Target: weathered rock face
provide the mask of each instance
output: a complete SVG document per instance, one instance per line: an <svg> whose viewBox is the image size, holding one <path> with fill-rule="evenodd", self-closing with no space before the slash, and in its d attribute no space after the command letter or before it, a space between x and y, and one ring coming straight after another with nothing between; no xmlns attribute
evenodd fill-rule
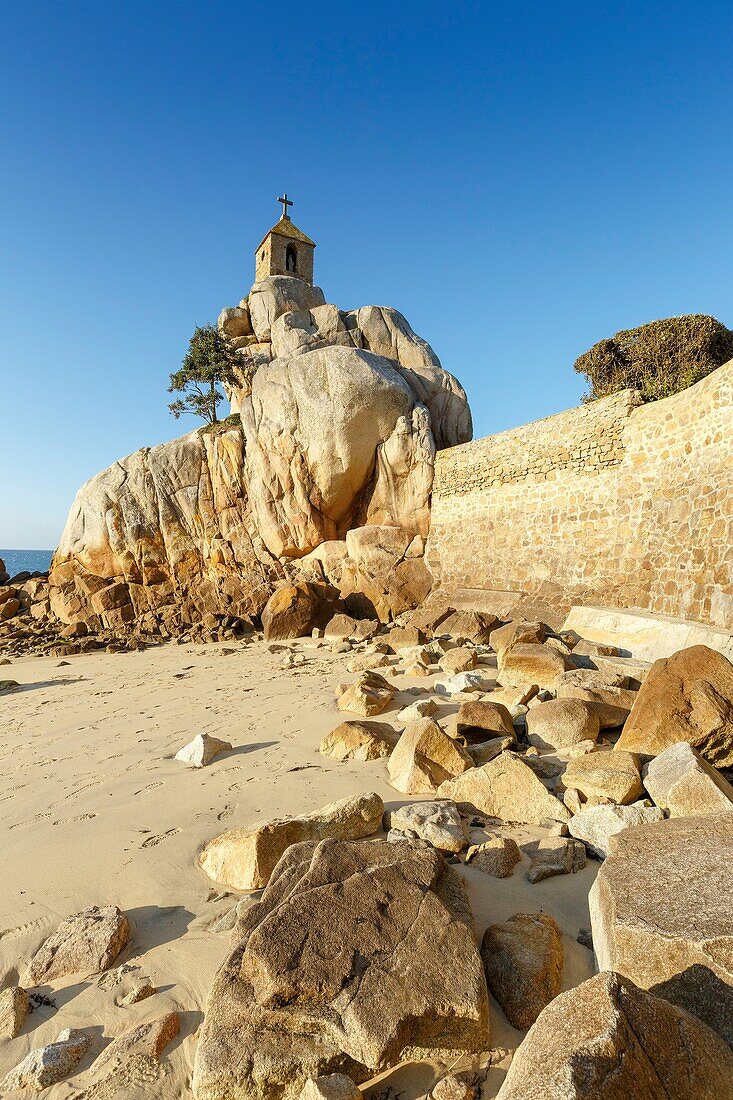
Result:
<svg viewBox="0 0 733 1100"><path fill-rule="evenodd" d="M726 1097L733 1077L733 1054L723 1041L700 1021L661 999L634 987L633 983L613 973L601 973L555 998L541 1014L516 1053L497 1100L623 1100L634 1097L642 1100L690 1100L694 1097Z"/></svg>
<svg viewBox="0 0 733 1100"><path fill-rule="evenodd" d="M655 662L639 692L618 743L618 747L654 757L677 742L687 741L710 763L718 767L733 767L733 665L721 654L704 646L695 646Z"/></svg>
<svg viewBox="0 0 733 1100"><path fill-rule="evenodd" d="M274 275L255 285L248 299L220 314L220 327L238 353L237 384L231 390L232 410L241 414L241 423L192 434L167 444L137 452L91 479L77 494L49 578L53 610L62 620L122 630L134 625L154 631L161 624L172 633L208 614L242 616L259 614L284 572L283 562L300 559L328 543L341 547L331 563L344 582L341 595L365 593L362 608L388 618L416 605L428 594L433 580L423 560L436 448L455 445L471 438L471 417L463 390L397 312L372 306L346 315L324 302L322 291L296 278ZM399 532L385 547L373 536L344 546L347 533L361 528ZM319 561L320 580L332 580Z"/></svg>
<svg viewBox="0 0 733 1100"><path fill-rule="evenodd" d="M609 855L612 837L630 826L652 824L663 820L663 811L657 806L648 806L640 802L629 805L598 805L585 808L574 814L568 826L571 835L582 841L591 852L599 859L604 859Z"/></svg>
<svg viewBox="0 0 733 1100"><path fill-rule="evenodd" d="M425 1057L434 1048L471 1052L486 1049L488 1038L487 995L468 902L460 878L433 849L404 843L327 841L290 847L275 871L261 902L251 907L235 926L234 948L213 981L196 1058L193 1087L198 1100L295 1100L308 1079L340 1071L358 1083L409 1056Z"/></svg>
<svg viewBox="0 0 733 1100"><path fill-rule="evenodd" d="M524 1031L533 1025L541 1011L560 993L564 960L562 934L555 920L548 915L519 913L500 924L489 925L482 940L481 953L489 989L499 1003L511 1025Z"/></svg>
<svg viewBox="0 0 733 1100"><path fill-rule="evenodd" d="M484 766L472 768L456 778L443 782L438 789L438 797L451 799L460 804L464 804L479 812L501 820L539 824L546 819L562 822L568 822L570 815L565 806L547 790L541 781L519 757L510 752L503 752Z"/></svg>
<svg viewBox="0 0 733 1100"><path fill-rule="evenodd" d="M733 787L686 742L679 742L664 751L649 764L644 777L644 784L656 805L669 812L669 817L676 817L733 812Z"/></svg>
<svg viewBox="0 0 733 1100"><path fill-rule="evenodd" d="M670 819L659 823L626 829L611 839L611 853L601 868L589 896L594 946L599 968L614 970L701 1018L733 1046L733 910L730 899L730 867L733 856L733 814Z"/></svg>
<svg viewBox="0 0 733 1100"><path fill-rule="evenodd" d="M52 610L65 622L79 621L118 628L136 622L144 626L160 621L172 631L184 624L198 621L205 612L257 615L264 606L283 570L262 544L251 513L243 474L244 442L240 427L223 427L214 432L197 431L169 443L136 452L94 477L81 488L72 507L53 562L49 580Z"/></svg>
<svg viewBox="0 0 733 1100"><path fill-rule="evenodd" d="M34 955L28 967L24 980L26 987L77 973L97 973L109 968L130 939L130 925L127 917L114 905L101 908L94 906L64 920Z"/></svg>

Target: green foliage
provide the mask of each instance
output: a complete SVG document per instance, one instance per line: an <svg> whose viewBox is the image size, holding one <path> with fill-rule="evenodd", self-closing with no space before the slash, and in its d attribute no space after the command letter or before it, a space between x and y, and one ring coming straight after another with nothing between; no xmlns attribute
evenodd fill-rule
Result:
<svg viewBox="0 0 733 1100"><path fill-rule="evenodd" d="M189 347L180 369L170 375L169 393L179 392L185 395L168 405L171 412L177 419L186 412L202 417L209 425L218 423L217 406L225 398L218 386L222 383L232 384L235 380L233 371L236 359L225 337L212 324L196 328L190 340Z"/></svg>
<svg viewBox="0 0 733 1100"><path fill-rule="evenodd" d="M232 429L241 427L241 418L239 413L235 413L223 419L210 423L204 425L198 429L198 434L217 434L225 432Z"/></svg>
<svg viewBox="0 0 733 1100"><path fill-rule="evenodd" d="M586 376L591 390L584 400L592 400L629 388L639 390L647 402L663 398L686 389L733 357L733 332L709 315L688 315L654 321L630 330L619 331L612 338L599 341L575 361L574 370Z"/></svg>

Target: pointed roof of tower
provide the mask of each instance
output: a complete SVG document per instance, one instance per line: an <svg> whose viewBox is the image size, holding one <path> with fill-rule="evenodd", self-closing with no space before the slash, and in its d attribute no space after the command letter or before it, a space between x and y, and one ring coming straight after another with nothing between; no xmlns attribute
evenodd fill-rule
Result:
<svg viewBox="0 0 733 1100"><path fill-rule="evenodd" d="M290 238L315 247L315 243L310 238L294 225L289 217L282 215L279 220L263 237L257 248L261 247L267 237L274 233L286 237Z"/></svg>

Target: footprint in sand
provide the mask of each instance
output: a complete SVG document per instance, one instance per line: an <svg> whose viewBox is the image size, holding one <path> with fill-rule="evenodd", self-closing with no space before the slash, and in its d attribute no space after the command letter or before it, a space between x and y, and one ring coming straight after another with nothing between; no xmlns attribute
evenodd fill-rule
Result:
<svg viewBox="0 0 733 1100"><path fill-rule="evenodd" d="M53 822L53 826L64 825L92 819L96 817L96 813L85 813L74 817L59 819Z"/></svg>
<svg viewBox="0 0 733 1100"><path fill-rule="evenodd" d="M141 844L140 848L146 848L156 846L166 839L181 833L181 828L174 828L164 833L149 837Z"/></svg>
<svg viewBox="0 0 733 1100"><path fill-rule="evenodd" d="M38 918L36 919L8 929L0 930L0 940L7 938L16 938L49 925L51 921L47 918Z"/></svg>
<svg viewBox="0 0 733 1100"><path fill-rule="evenodd" d="M217 820L221 821L231 816L234 812L234 808L230 805L227 804L217 815Z"/></svg>
<svg viewBox="0 0 733 1100"><path fill-rule="evenodd" d="M152 782L134 793L133 797L143 794L163 786L163 782Z"/></svg>

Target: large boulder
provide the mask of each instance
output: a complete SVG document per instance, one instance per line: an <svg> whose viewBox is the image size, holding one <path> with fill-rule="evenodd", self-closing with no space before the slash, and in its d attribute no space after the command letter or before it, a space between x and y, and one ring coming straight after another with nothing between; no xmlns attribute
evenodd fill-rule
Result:
<svg viewBox="0 0 733 1100"><path fill-rule="evenodd" d="M438 797L451 799L460 804L464 804L472 810L500 820L536 824L549 820L567 823L570 817L568 810L556 797L549 792L531 768L512 752L505 751L482 767L474 767L453 779L445 780L438 789Z"/></svg>
<svg viewBox="0 0 733 1100"><path fill-rule="evenodd" d="M499 1003L512 1026L522 1030L530 1028L541 1012L559 993L561 988L564 954L561 930L553 918L544 914L525 914L519 913L502 923L490 925L483 935L481 953L489 990Z"/></svg>
<svg viewBox="0 0 733 1100"><path fill-rule="evenodd" d="M733 857L733 814L671 819L656 824L628 828L611 839L611 853L602 866L589 895L594 947L600 969L614 970L700 1017L733 1045L733 906L731 902L730 868Z"/></svg>
<svg viewBox="0 0 733 1100"><path fill-rule="evenodd" d="M319 287L310 285L303 280L292 276L271 276L252 286L248 299L248 307L253 331L259 341L270 341L272 327L278 318L291 311L307 311L325 304L323 292Z"/></svg>
<svg viewBox="0 0 733 1100"><path fill-rule="evenodd" d="M569 762L563 776L563 781L566 788L576 789L588 800L592 802L606 799L622 805L630 803L645 795L637 759L634 754L627 752L604 751L591 753L574 759Z"/></svg>
<svg viewBox="0 0 733 1100"><path fill-rule="evenodd" d="M104 907L92 906L63 921L49 938L41 945L29 964L23 982L24 986L32 986L74 974L91 974L101 972L109 968L129 941L131 931L128 918L114 904Z"/></svg>
<svg viewBox="0 0 733 1100"><path fill-rule="evenodd" d="M599 859L605 859L610 853L612 837L630 826L651 824L664 820L664 813L659 807L646 805L642 801L629 805L601 805L589 806L574 814L567 827L571 835L584 843L586 847Z"/></svg>
<svg viewBox="0 0 733 1100"><path fill-rule="evenodd" d="M632 982L614 973L600 973L555 998L542 1012L515 1055L498 1095L499 1100L688 1100L729 1096L733 1074L733 1053L717 1035L698 1020L663 1000L635 987Z"/></svg>
<svg viewBox="0 0 733 1100"><path fill-rule="evenodd" d="M436 791L443 781L464 772L473 767L473 760L460 743L449 736L434 719L429 717L415 720L406 727L388 761L389 783L396 789L405 794L431 794Z"/></svg>
<svg viewBox="0 0 733 1100"><path fill-rule="evenodd" d="M527 738L531 745L547 751L570 748L584 741L597 741L600 729L600 723L598 715L588 703L577 699L552 699L531 707L526 716Z"/></svg>
<svg viewBox="0 0 733 1100"><path fill-rule="evenodd" d="M639 691L617 747L654 757L677 742L686 741L710 763L717 767L733 767L733 665L721 654L703 645L699 645L680 651L672 656L655 662Z"/></svg>
<svg viewBox="0 0 733 1100"><path fill-rule="evenodd" d="M733 812L733 786L710 765L686 742L679 742L664 751L649 763L644 776L644 785L657 806L668 811L671 817L676 817Z"/></svg>
<svg viewBox="0 0 733 1100"><path fill-rule="evenodd" d="M267 364L257 371L241 413L246 442L246 477L258 528L268 548L278 557L299 558L327 540L342 538L353 524L374 470L377 450L396 430L411 437L404 445L416 461L417 480L430 491L434 448L429 430L412 418L416 409L413 393L389 360L355 348L331 346ZM392 522L410 527L411 515L393 515ZM429 477L419 467L424 460L430 467Z"/></svg>
<svg viewBox="0 0 733 1100"><path fill-rule="evenodd" d="M359 839L373 834L380 828L384 809L383 801L375 792L342 799L310 814L292 818L277 819L250 829L240 828L226 831L206 844L199 855L199 865L212 880L238 890L256 890L266 886L279 860L289 846L303 842L324 839Z"/></svg>
<svg viewBox="0 0 733 1100"><path fill-rule="evenodd" d="M310 635L314 627L323 625L331 618L338 599L338 593L329 586L310 583L301 583L290 585L284 585L276 589L263 609L261 616L265 640L279 640Z"/></svg>
<svg viewBox="0 0 733 1100"><path fill-rule="evenodd" d="M390 723L354 720L341 723L322 738L319 750L322 754L340 761L367 761L387 757L391 754L399 736Z"/></svg>
<svg viewBox="0 0 733 1100"><path fill-rule="evenodd" d="M323 841L290 847L277 867L261 901L244 912L233 933L234 946L215 979L209 996L195 1064L193 1087L197 1100L296 1100L308 1079L339 1072L360 1083L406 1058L429 1057L431 1051L478 1052L488 1048L487 994L468 901L460 878L433 849L404 843Z"/></svg>
<svg viewBox="0 0 733 1100"><path fill-rule="evenodd" d="M143 626L161 623L171 630L200 621L207 612L252 616L260 613L283 570L262 545L254 524L244 477L244 443L240 425L228 422L214 431L199 430L166 444L138 451L91 478L77 493L52 562L49 593L54 613L64 621L121 629L133 622Z"/></svg>
<svg viewBox="0 0 733 1100"><path fill-rule="evenodd" d="M542 688L554 690L566 669L566 659L554 649L544 644L517 642L501 652L498 659L498 680L504 688L529 684L536 684Z"/></svg>

